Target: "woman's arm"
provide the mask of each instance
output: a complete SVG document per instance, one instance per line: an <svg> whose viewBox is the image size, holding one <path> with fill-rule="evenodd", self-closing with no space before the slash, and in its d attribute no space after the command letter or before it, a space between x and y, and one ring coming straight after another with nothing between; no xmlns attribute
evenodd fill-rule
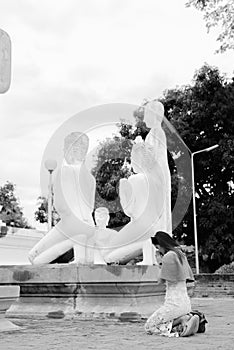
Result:
<svg viewBox="0 0 234 350"><path fill-rule="evenodd" d="M160 271L158 276L157 285L160 285L165 283L165 279L163 278L161 278L161 273L162 271L160 267Z"/></svg>

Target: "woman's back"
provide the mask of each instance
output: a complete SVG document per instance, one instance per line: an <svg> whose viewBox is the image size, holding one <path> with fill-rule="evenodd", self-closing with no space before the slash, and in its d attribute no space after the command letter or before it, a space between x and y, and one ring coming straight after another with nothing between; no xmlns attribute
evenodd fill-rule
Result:
<svg viewBox="0 0 234 350"><path fill-rule="evenodd" d="M161 274L161 278L167 281L173 282L186 281L194 281L194 277L191 269L188 263L187 259L185 255L180 249L181 248L176 248L174 249L178 249L178 254L174 251L173 250L169 250L163 257L162 262ZM179 257L179 256L181 256L181 262Z"/></svg>

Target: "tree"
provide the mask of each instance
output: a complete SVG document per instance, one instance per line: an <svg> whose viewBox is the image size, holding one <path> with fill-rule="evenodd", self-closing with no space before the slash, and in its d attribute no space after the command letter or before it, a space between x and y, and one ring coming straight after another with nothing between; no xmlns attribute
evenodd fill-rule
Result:
<svg viewBox="0 0 234 350"><path fill-rule="evenodd" d="M234 127L234 78L229 84L216 68L205 65L195 73L193 84L179 88L166 91L162 100L165 108L165 114L181 136L192 152L218 144L218 148L211 152L204 152L195 157L195 181L198 233L198 240L200 248L200 256L204 258L204 265L208 266L210 271L214 271L221 265L230 262L234 257L233 216L233 159L234 143L233 139ZM185 242L190 245L193 240L191 206L187 218L187 222Z"/></svg>
<svg viewBox="0 0 234 350"><path fill-rule="evenodd" d="M5 222L7 226L12 226L22 228L31 228L26 219L23 215L22 207L20 207L19 201L15 194L15 186L12 182L8 181L4 185L0 187L0 204L2 207L0 213L0 219L4 222Z"/></svg>
<svg viewBox="0 0 234 350"><path fill-rule="evenodd" d="M48 221L48 202L47 198L43 197L44 196L39 196L38 199L38 204L37 202L38 207L36 211L35 212L35 220L41 223L47 223ZM57 222L58 222L60 218L54 206L52 206L52 226L55 226Z"/></svg>
<svg viewBox="0 0 234 350"><path fill-rule="evenodd" d="M185 6L193 6L204 13L204 18L208 32L212 27L219 26L221 27L221 31L217 39L220 43L220 48L215 52L224 52L229 49L234 49L234 0L189 0Z"/></svg>

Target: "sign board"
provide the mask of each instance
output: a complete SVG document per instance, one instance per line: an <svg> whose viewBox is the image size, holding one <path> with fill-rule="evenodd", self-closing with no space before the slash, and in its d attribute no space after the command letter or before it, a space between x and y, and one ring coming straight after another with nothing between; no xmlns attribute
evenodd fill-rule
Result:
<svg viewBox="0 0 234 350"><path fill-rule="evenodd" d="M6 32L1 29L0 30L0 93L4 93L8 90L10 86L11 76L11 41L9 36Z"/></svg>

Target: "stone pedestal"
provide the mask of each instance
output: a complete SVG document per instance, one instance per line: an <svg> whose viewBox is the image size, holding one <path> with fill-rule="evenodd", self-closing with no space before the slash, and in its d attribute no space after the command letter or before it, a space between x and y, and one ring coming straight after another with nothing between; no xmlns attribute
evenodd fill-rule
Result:
<svg viewBox="0 0 234 350"><path fill-rule="evenodd" d="M158 276L159 270L158 266L141 266L87 265L79 266L75 264L56 264L54 265L20 266L6 266L0 267L0 284L16 284L20 285L20 299L10 307L7 313L9 317L52 317L96 315L104 314L111 317L114 317L127 312L137 313L143 317L152 313L163 302L165 291L165 287L156 283Z"/></svg>

